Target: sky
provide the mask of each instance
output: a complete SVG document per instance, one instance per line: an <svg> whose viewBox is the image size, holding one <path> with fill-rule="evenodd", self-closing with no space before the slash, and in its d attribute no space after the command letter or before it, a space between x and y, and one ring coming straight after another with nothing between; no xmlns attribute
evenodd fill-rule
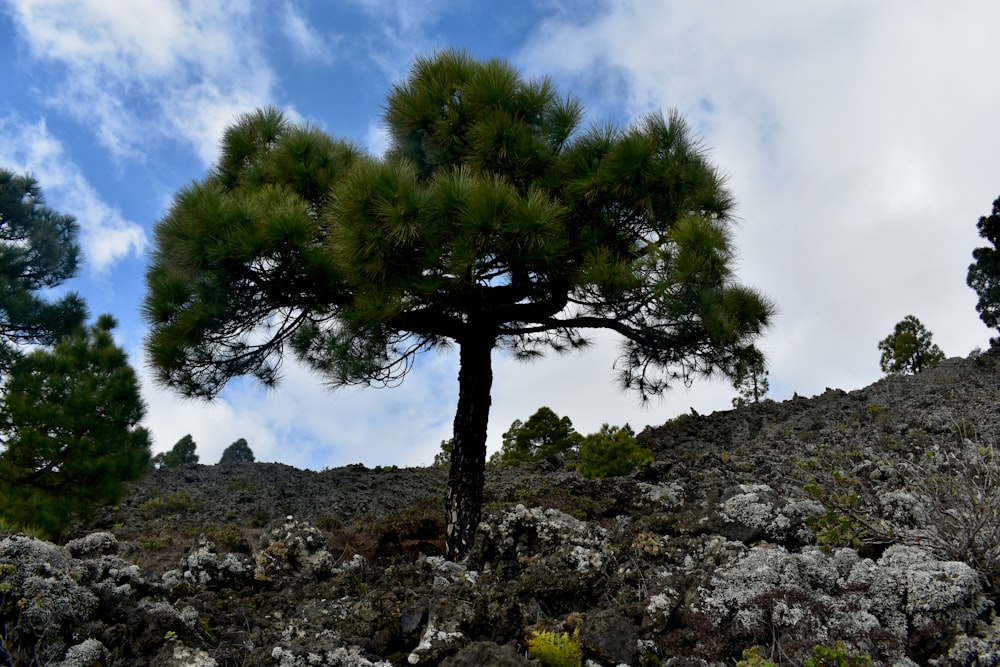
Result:
<svg viewBox="0 0 1000 667"><path fill-rule="evenodd" d="M999 42L1000 3L971 0L828 0L806 3L799 0L507 0L232 0L222 3L187 0L0 0L0 167L36 176L51 209L76 216L86 263L64 287L82 293L93 316L108 312L120 321L116 334L140 377L155 452L164 451L190 433L203 463L214 463L235 439L246 438L258 459L318 470L350 464L412 466L429 464L450 432L457 398L457 353L427 353L399 387L330 390L308 369L287 363L278 389L267 391L248 380L234 380L213 403L187 400L152 382L142 349L147 328L139 314L155 225L181 187L204 177L216 159L220 134L240 115L267 104L379 155L387 146L380 113L391 85L405 78L415 57L448 48L463 48L477 58L503 57L529 76L546 77L585 105L588 121L626 124L644 114L677 109L701 138L737 200L738 277L773 299L779 314L759 345L769 357L769 397L779 401L833 389L859 389L881 378L877 345L906 314L916 315L948 357L988 347L991 333L975 313L976 294L964 283L973 248L985 244L974 227L1000 193ZM725 380L695 381L645 405L614 382L617 343L611 335L598 336L592 349L524 364L496 353L488 448L495 452L510 424L548 406L586 435L603 424L657 425L693 409L702 414L729 409L736 390Z"/></svg>

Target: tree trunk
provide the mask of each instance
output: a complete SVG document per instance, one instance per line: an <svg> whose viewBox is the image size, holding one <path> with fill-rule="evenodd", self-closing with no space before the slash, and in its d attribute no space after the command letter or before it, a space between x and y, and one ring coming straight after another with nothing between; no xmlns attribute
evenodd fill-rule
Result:
<svg viewBox="0 0 1000 667"><path fill-rule="evenodd" d="M492 370L491 357L494 340L488 337L483 340L465 340L460 343L459 396L454 425L454 437L446 503L446 557L454 561L464 559L471 549L481 516L485 470L487 429L491 400Z"/></svg>

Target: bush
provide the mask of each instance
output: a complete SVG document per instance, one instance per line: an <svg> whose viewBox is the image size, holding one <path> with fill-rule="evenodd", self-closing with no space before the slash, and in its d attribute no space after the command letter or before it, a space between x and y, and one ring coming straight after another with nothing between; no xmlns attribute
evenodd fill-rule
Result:
<svg viewBox="0 0 1000 667"><path fill-rule="evenodd" d="M627 423L624 427L611 426L604 424L598 432L584 437L580 449L581 461L579 471L587 479L626 475L636 468L653 462L654 458L652 452L640 446L631 428Z"/></svg>
<svg viewBox="0 0 1000 667"><path fill-rule="evenodd" d="M859 481L834 468L820 474L805 486L805 490L825 506L824 512L811 518L808 523L816 530L819 544L826 547L876 545L895 543L924 547L944 559L964 562L979 572L988 590L1000 586L1000 456L994 447L967 442L951 448L939 447L912 461L896 461L895 466L901 475L910 510L919 509L920 517L908 516L893 510L890 501L892 494L859 494Z"/></svg>
<svg viewBox="0 0 1000 667"><path fill-rule="evenodd" d="M850 653L846 648L843 642L837 641L832 648L818 645L814 647L812 656L805 659L802 663L803 667L872 667L873 662L870 656ZM742 652L742 659L737 663L737 667L776 667L776 663L763 657L760 651L760 647L756 645Z"/></svg>
<svg viewBox="0 0 1000 667"><path fill-rule="evenodd" d="M454 440L452 437L451 439L443 440L440 445L440 451L435 456L432 463L433 466L446 468L450 466L451 454L454 444Z"/></svg>
<svg viewBox="0 0 1000 667"><path fill-rule="evenodd" d="M527 642L530 653L546 667L580 667L582 663L582 649L579 642L579 630L577 627L572 636L568 632L559 633L548 631L532 631L532 637Z"/></svg>

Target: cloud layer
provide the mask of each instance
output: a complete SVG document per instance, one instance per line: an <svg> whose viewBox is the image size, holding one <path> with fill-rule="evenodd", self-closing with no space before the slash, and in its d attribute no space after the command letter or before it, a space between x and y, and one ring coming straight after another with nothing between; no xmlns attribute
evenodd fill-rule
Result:
<svg viewBox="0 0 1000 667"><path fill-rule="evenodd" d="M117 158L145 159L152 138L185 141L207 166L213 160L219 136L234 116L269 100L275 76L263 58L253 25L256 9L249 0L220 3L144 0L133 1L79 0L18 0L10 3L22 35L35 57L58 65L67 72L57 93L49 99L50 106L73 115L99 138L102 145Z"/></svg>
<svg viewBox="0 0 1000 667"><path fill-rule="evenodd" d="M43 185L43 195L60 201L59 212L73 214L81 228L81 244L87 267L99 274L105 274L119 259L141 253L148 243L142 226L124 218L121 211L102 200L86 179L79 166L67 157L59 140L49 132L43 119L33 123L14 116L0 119L0 166L19 173L30 173Z"/></svg>
<svg viewBox="0 0 1000 667"><path fill-rule="evenodd" d="M548 20L520 51L519 60L533 70L551 72L562 82L592 91L599 87L622 96L602 96L597 106L630 117L656 109L678 107L704 135L716 160L728 172L744 223L739 234L743 277L774 297L780 308L778 324L765 342L773 359L772 379L791 390L816 391L825 385L856 387L877 377L876 342L910 311L923 320L949 354L964 354L989 336L973 310L974 294L963 285L972 247L978 245L974 225L1000 188L991 163L1000 135L992 116L1000 94L988 82L1000 51L989 32L1000 18L1000 8L976 3L856 3L738 2L690 3L641 1L626 4L610 3L587 21Z"/></svg>
<svg viewBox="0 0 1000 667"><path fill-rule="evenodd" d="M918 316L948 355L964 355L991 335L974 313L975 294L963 284L972 248L981 244L974 225L1000 191L993 159L1000 146L1000 89L993 85L1000 48L992 33L1000 21L1000 5L971 0L802 3L796 0L684 2L671 0L510 2L500 9L488 2L365 0L325 4L298 0L201 3L190 0L0 0L18 41L18 62L32 84L0 100L0 165L37 174L52 205L79 218L89 266L124 283L140 284L141 275L113 273L148 248L147 238L173 193L213 164L222 130L239 114L266 103L381 152L387 139L378 117L385 93L417 55L452 46L511 59L530 75L550 75L562 92L580 96L592 120L626 122L645 113L677 107L701 134L739 201L739 276L777 301L780 316L762 345L771 358L771 395L779 400L832 387L857 388L879 378L877 344L906 313ZM308 371L291 366L284 384L272 394L238 382L213 406L182 401L147 382L144 386L158 450L191 432L209 463L234 439L245 436L260 458L316 467L360 461L376 464L429 462L449 430L455 403L456 355L425 358L400 389L327 393ZM614 385L615 341L604 335L592 350L524 366L497 356L490 447L495 449L508 425L546 404L588 433L603 423L657 424L694 406L700 412L727 408L735 392L727 382L699 383L644 408ZM114 305L126 339L137 342L143 334L135 301ZM100 177L110 170L118 179L108 187Z"/></svg>

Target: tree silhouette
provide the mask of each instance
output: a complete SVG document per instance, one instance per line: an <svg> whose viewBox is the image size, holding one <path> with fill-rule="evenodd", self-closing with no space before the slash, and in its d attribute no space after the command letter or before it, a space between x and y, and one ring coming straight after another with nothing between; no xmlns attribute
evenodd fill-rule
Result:
<svg viewBox="0 0 1000 667"><path fill-rule="evenodd" d="M240 438L224 450L219 462L219 464L223 464L241 462L254 462L255 458L253 453L247 442L244 438Z"/></svg>
<svg viewBox="0 0 1000 667"><path fill-rule="evenodd" d="M187 434L180 439L169 451L160 453L154 456L152 461L156 467L172 467L189 464L195 464L199 462L199 457L196 453L196 444L191 435Z"/></svg>
<svg viewBox="0 0 1000 667"><path fill-rule="evenodd" d="M977 226L979 236L987 240L992 245L974 249L972 254L975 261L969 267L967 275L967 283L979 296L976 308L982 320L988 327L997 329L1000 333L1000 197L993 202L991 215L980 217Z"/></svg>

